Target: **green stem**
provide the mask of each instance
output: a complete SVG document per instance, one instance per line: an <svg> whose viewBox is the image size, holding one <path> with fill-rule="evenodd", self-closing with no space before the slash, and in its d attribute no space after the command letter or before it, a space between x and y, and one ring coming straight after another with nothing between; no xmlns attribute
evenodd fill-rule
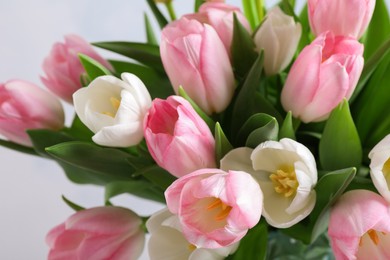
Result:
<svg viewBox="0 0 390 260"><path fill-rule="evenodd" d="M263 19L264 17L264 0L258 0L257 3L257 8L258 16L260 23Z"/></svg>
<svg viewBox="0 0 390 260"><path fill-rule="evenodd" d="M169 1L165 3L165 5L168 11L170 17L172 21L176 20L176 16L173 6L172 1Z"/></svg>

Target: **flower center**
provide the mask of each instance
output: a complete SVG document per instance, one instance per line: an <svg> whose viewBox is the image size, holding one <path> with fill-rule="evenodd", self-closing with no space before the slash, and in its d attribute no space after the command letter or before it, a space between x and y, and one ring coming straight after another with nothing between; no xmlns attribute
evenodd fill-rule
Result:
<svg viewBox="0 0 390 260"><path fill-rule="evenodd" d="M378 246L380 242L380 235L376 230L370 229L360 238L359 246L363 246L363 238L367 235L371 241L372 241L375 246ZM381 233L382 235L386 235L386 233L382 232Z"/></svg>
<svg viewBox="0 0 390 260"><path fill-rule="evenodd" d="M196 249L198 248L196 246L192 244L188 244L188 249L191 253L192 252Z"/></svg>
<svg viewBox="0 0 390 260"><path fill-rule="evenodd" d="M275 191L280 194L284 195L285 198L290 197L295 194L296 191L299 185L299 184L296 178L296 174L293 167L281 167L281 169L279 169L274 173L269 176L269 177L272 182L274 186Z"/></svg>
<svg viewBox="0 0 390 260"><path fill-rule="evenodd" d="M121 101L118 98L114 97L110 97L110 102L113 109L111 110L113 111L107 111L101 113L104 114L114 118L120 106Z"/></svg>
<svg viewBox="0 0 390 260"><path fill-rule="evenodd" d="M389 177L390 173L390 158L388 158L388 159L384 164L382 170L383 173L385 178Z"/></svg>
<svg viewBox="0 0 390 260"><path fill-rule="evenodd" d="M206 210L211 211L211 210L215 210L215 214L214 219L217 221L222 221L226 219L230 212L232 208L231 206L227 205L220 200L219 198L215 198L212 202L207 205Z"/></svg>

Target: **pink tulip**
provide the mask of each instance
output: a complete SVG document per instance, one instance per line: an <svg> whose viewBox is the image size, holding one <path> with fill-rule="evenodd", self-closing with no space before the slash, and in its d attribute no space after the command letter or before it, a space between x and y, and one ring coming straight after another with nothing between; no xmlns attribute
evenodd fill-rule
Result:
<svg viewBox="0 0 390 260"><path fill-rule="evenodd" d="M45 86L56 95L66 101L72 104L72 96L74 92L84 86L80 80L81 75L86 72L85 71L79 59L78 54L84 54L94 59L109 69L111 69L111 65L105 60L93 49L91 45L79 36L75 35L65 35L65 43L55 43L48 57L44 61L42 66L45 73L46 73L46 77L40 77Z"/></svg>
<svg viewBox="0 0 390 260"><path fill-rule="evenodd" d="M176 93L178 92L179 86L182 86L188 94L206 113L211 114L215 112L222 112L229 104L233 96L235 88L234 76L228 54L223 44L215 30L209 25L183 17L165 27L162 33L162 38L160 48L161 57L166 71Z"/></svg>
<svg viewBox="0 0 390 260"><path fill-rule="evenodd" d="M335 206L331 209L328 233L331 241L331 245L335 256L337 260L368 259L377 260L386 259L390 259L390 209L389 205L382 197L375 193L367 190L354 190L346 193L341 197Z"/></svg>
<svg viewBox="0 0 390 260"><path fill-rule="evenodd" d="M192 107L185 99L178 96L171 96L166 100L156 99L152 102L152 106L145 117L144 124L144 134L149 151L152 156L158 165L170 172L174 176L179 177L183 176L195 170L208 167L215 167L215 142L213 136L205 122L199 116Z"/></svg>
<svg viewBox="0 0 390 260"><path fill-rule="evenodd" d="M358 39L363 35L371 19L375 5L375 0L308 0L308 13L310 25L314 34L317 35L327 31L332 31L335 35L350 36Z"/></svg>
<svg viewBox="0 0 390 260"><path fill-rule="evenodd" d="M329 114L344 98L349 99L355 88L363 68L364 60L362 56L364 47L357 41L351 37L335 36L330 32L327 32L318 36L312 43L304 48L294 63L287 77L281 96L281 101L283 106L286 111L292 111L293 116L299 118L304 122L315 122L325 120Z"/></svg>
<svg viewBox="0 0 390 260"><path fill-rule="evenodd" d="M205 23L211 25L215 29L223 43L230 56L231 48L231 44L233 39L234 15L235 14L240 22L248 32L248 33L252 33L249 23L246 18L238 7L226 4L220 1L215 1L202 4L199 9L198 13L193 14L185 15L186 18L191 19L195 19L200 22Z"/></svg>
<svg viewBox="0 0 390 260"><path fill-rule="evenodd" d="M230 171L226 172L219 169L201 169L178 179L167 189L165 193L168 209L174 214L178 215L183 233L187 240L196 247L213 248L219 248L231 245L244 237L248 230L257 224L260 218L262 210L263 198L262 192L257 182L250 174L240 171Z"/></svg>
<svg viewBox="0 0 390 260"><path fill-rule="evenodd" d="M7 138L9 140L16 143L27 146L33 146L25 130L32 129L39 129L43 128L48 129L57 130L62 128L64 124L64 113L61 103L51 94L45 91L41 88L29 82L20 80L12 80L5 83L0 83L0 134Z"/></svg>
<svg viewBox="0 0 390 260"><path fill-rule="evenodd" d="M137 259L141 255L144 245L145 234L141 228L142 220L135 213L127 209L118 207L97 207L77 212L69 217L65 222L52 229L46 237L46 241L50 248L48 260L67 260L71 259L98 260L108 259L113 260Z"/></svg>

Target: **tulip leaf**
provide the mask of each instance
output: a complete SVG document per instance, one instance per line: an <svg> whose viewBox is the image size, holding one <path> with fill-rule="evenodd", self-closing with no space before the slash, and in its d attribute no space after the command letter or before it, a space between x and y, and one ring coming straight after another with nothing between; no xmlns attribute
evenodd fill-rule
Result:
<svg viewBox="0 0 390 260"><path fill-rule="evenodd" d="M348 102L345 100L332 111L329 118L326 123L319 145L319 157L323 170L333 170L351 167L359 167L362 161L362 149L360 139L350 112Z"/></svg>
<svg viewBox="0 0 390 260"><path fill-rule="evenodd" d="M53 158L44 150L48 147L61 143L65 142L74 141L75 139L68 134L67 133L54 131L47 129L35 129L33 130L28 130L27 132L33 144L33 146L37 154L47 158Z"/></svg>
<svg viewBox="0 0 390 260"><path fill-rule="evenodd" d="M364 58L367 59L372 56L379 47L387 40L390 35L390 20L388 10L386 4L384 0L376 0L374 12L371 20L366 32L364 39Z"/></svg>
<svg viewBox="0 0 390 260"><path fill-rule="evenodd" d="M215 147L216 157L216 161L218 164L219 166L220 161L229 151L233 149L233 147L227 138L220 125L218 121L215 126L214 137L215 135Z"/></svg>
<svg viewBox="0 0 390 260"><path fill-rule="evenodd" d="M206 0L195 0L195 4L194 9L195 12L198 12L199 9L202 4L206 2Z"/></svg>
<svg viewBox="0 0 390 260"><path fill-rule="evenodd" d="M38 156L37 152L36 152L33 148L29 147L14 143L14 142L4 140L0 139L0 146L16 151L32 155Z"/></svg>
<svg viewBox="0 0 390 260"><path fill-rule="evenodd" d="M288 138L295 140L296 140L296 138L293 124L292 115L291 111L289 111L286 116L279 131L279 139Z"/></svg>
<svg viewBox="0 0 390 260"><path fill-rule="evenodd" d="M153 45L158 45L158 42L156 37L152 26L148 17L146 13L144 15L145 30L146 30L147 43Z"/></svg>
<svg viewBox="0 0 390 260"><path fill-rule="evenodd" d="M242 0L242 4L244 12L245 15L248 20L249 24L250 24L252 29L255 29L260 22L256 1L252 0Z"/></svg>
<svg viewBox="0 0 390 260"><path fill-rule="evenodd" d="M268 234L267 223L262 219L257 225L248 231L248 232L240 242L239 246L237 250L234 254L227 257L226 260L238 260L255 259L259 260L266 259L267 248L268 240Z"/></svg>
<svg viewBox="0 0 390 260"><path fill-rule="evenodd" d="M159 72L165 73L160 56L159 46L149 44L130 42L97 42L92 45L102 48L125 56L138 61L139 62L154 69Z"/></svg>
<svg viewBox="0 0 390 260"><path fill-rule="evenodd" d="M311 40L310 38L311 30L309 22L308 14L308 10L307 3L306 3L303 8L299 17L299 22L301 25L302 29L302 33L300 41L298 45L297 52L300 53L303 48L309 44L310 44Z"/></svg>
<svg viewBox="0 0 390 260"><path fill-rule="evenodd" d="M106 202L113 197L126 193L128 193L140 197L159 202L165 203L164 191L158 188L152 184L146 181L137 180L139 181L115 181L108 183L105 187L105 200Z"/></svg>
<svg viewBox="0 0 390 260"><path fill-rule="evenodd" d="M111 72L106 68L98 62L95 60L86 55L80 53L78 56L88 76L90 81L91 81L100 76L109 75L111 75Z"/></svg>
<svg viewBox="0 0 390 260"><path fill-rule="evenodd" d="M388 53L375 71L367 85L363 90L354 103L353 102L352 110L358 131L364 148L369 150L390 132L390 123L388 115L389 99L389 92L388 83L390 80L390 53Z"/></svg>
<svg viewBox="0 0 390 260"><path fill-rule="evenodd" d="M302 221L291 227L283 230L283 232L307 244L314 242L318 237L320 235L326 230L328 221L329 211L330 208L343 193L354 178L356 174L356 168L348 168L327 173L318 181L315 188L316 194L316 203L314 208L310 215Z"/></svg>
<svg viewBox="0 0 390 260"><path fill-rule="evenodd" d="M62 131L65 133L71 136L76 140L85 141L90 142L94 133L81 122L80 118L76 114L73 120L72 124L70 128L66 128ZM51 144L54 145L54 144L55 143Z"/></svg>
<svg viewBox="0 0 390 260"><path fill-rule="evenodd" d="M85 209L85 208L78 205L68 199L63 195L61 197L64 202L71 208L76 211L80 211Z"/></svg>
<svg viewBox="0 0 390 260"><path fill-rule="evenodd" d="M258 55L255 50L255 45L251 36L248 32L239 21L234 13L234 17L233 38L231 48L232 63L235 74L238 79L241 79L245 77L255 61Z"/></svg>
<svg viewBox="0 0 390 260"><path fill-rule="evenodd" d="M121 73L125 72L129 72L138 76L145 85L153 99L158 97L164 99L171 95L174 95L174 91L170 82L166 75L162 75L158 73L153 69L149 67L143 65L127 62L126 61L110 60L110 62L114 69L116 74L116 76L120 77Z"/></svg>
<svg viewBox="0 0 390 260"><path fill-rule="evenodd" d="M155 0L146 0L157 21L161 29L163 29L168 23L168 21L159 9L156 4Z"/></svg>
<svg viewBox="0 0 390 260"><path fill-rule="evenodd" d="M148 166L136 171L133 176L142 176L158 187L163 191L165 191L176 179L176 177L175 177L165 170L157 165L153 164L155 165Z"/></svg>
<svg viewBox="0 0 390 260"><path fill-rule="evenodd" d="M179 86L178 94L189 102L197 113L205 122L208 126L211 131L213 131L215 127L215 122L196 104L196 102L191 99L185 91L182 86Z"/></svg>

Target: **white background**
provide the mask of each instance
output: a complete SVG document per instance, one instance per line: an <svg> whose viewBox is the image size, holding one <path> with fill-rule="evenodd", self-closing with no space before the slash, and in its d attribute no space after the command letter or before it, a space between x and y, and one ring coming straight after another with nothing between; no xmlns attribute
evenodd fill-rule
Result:
<svg viewBox="0 0 390 260"><path fill-rule="evenodd" d="M42 60L49 52L53 43L57 41L63 41L62 35L70 33L75 33L81 35L88 41L141 41L145 40L143 21L143 14L148 8L145 0L117 0L107 1L85 0L81 1L77 0L15 0L9 1L1 0L0 8L0 82L4 82L10 79L22 79L30 81L42 86L38 76L43 75L41 68ZM8 260L31 259L45 259L48 251L44 241L45 235L51 228L65 220L73 211L61 201L61 195L65 195L69 199L86 207L99 206L103 204L103 190L99 187L73 184L67 180L60 167L51 161L19 153L0 147L0 259ZM149 215L163 206L126 195L122 195L112 201L116 204L130 207L140 215ZM178 14L192 12L193 1L182 1L177 1L176 8ZM73 114L72 106L66 105L67 123L71 121ZM240 5L240 0L226 0L231 4ZM268 7L276 1L267 1ZM110 53L102 52L105 57L109 57ZM141 259L148 259L145 255Z"/></svg>

